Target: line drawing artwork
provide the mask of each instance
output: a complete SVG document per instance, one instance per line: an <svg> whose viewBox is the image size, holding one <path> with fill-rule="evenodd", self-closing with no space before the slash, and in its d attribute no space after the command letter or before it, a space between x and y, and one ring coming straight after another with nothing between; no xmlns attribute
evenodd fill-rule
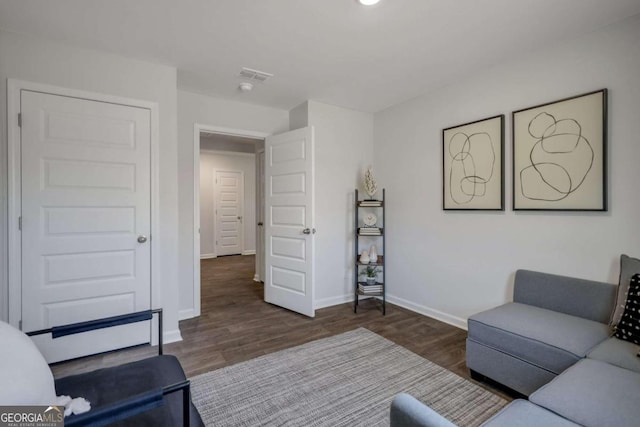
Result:
<svg viewBox="0 0 640 427"><path fill-rule="evenodd" d="M474 133L469 135L463 132L458 132L449 139L448 146L448 152L451 159L449 174L449 183L448 188L451 199L457 205L467 204L477 198L481 198L486 195L487 185L493 177L496 163L496 154L491 136L485 132Z"/></svg>
<svg viewBox="0 0 640 427"><path fill-rule="evenodd" d="M553 115L546 112L541 112L528 123L528 132L535 140L528 157L530 162L519 171L520 179L520 191L523 197L532 200L550 202L558 202L568 197L579 189L591 171L594 163L595 154L590 142L582 133L582 127L578 121L572 118L566 118L558 120Z"/></svg>

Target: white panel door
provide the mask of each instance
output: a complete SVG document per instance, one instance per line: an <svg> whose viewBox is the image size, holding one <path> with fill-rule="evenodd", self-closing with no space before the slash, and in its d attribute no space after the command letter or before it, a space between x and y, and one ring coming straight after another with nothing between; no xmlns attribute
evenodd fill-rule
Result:
<svg viewBox="0 0 640 427"><path fill-rule="evenodd" d="M243 218L244 184L243 173L240 171L216 171L214 179L215 197L214 196L215 210L215 230L216 256L234 255L241 254L243 249Z"/></svg>
<svg viewBox="0 0 640 427"><path fill-rule="evenodd" d="M265 301L311 317L315 315L314 306L314 166L314 151L313 128L308 127L265 138L265 147L265 227L266 264L265 291Z"/></svg>
<svg viewBox="0 0 640 427"><path fill-rule="evenodd" d="M21 94L22 126L21 130L22 270L22 329L27 332L65 324L150 309L150 229L150 111L146 109L23 90ZM150 322L136 323L52 340L49 336L33 337L48 363L147 342L150 338Z"/></svg>

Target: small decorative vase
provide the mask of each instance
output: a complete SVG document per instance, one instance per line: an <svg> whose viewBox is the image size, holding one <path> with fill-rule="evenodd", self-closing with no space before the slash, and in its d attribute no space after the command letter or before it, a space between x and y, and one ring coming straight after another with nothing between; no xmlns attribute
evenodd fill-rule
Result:
<svg viewBox="0 0 640 427"><path fill-rule="evenodd" d="M376 247L377 246L373 245L370 247L369 256L370 262L375 263L377 263L378 256Z"/></svg>
<svg viewBox="0 0 640 427"><path fill-rule="evenodd" d="M367 251L363 251L359 259L362 264L369 264L370 260L370 257Z"/></svg>
<svg viewBox="0 0 640 427"><path fill-rule="evenodd" d="M366 281L368 285L375 285L376 283L376 277L367 277Z"/></svg>

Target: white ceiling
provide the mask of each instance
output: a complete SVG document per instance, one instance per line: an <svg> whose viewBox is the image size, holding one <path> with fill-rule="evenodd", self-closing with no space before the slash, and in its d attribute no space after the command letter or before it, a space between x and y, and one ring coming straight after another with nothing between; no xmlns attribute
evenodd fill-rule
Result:
<svg viewBox="0 0 640 427"><path fill-rule="evenodd" d="M382 0L378 6L368 8L358 5L355 0L0 0L0 29L31 34L68 44L103 50L178 67L179 89L289 110L307 98L364 111L377 111L442 86L515 55L523 55L534 49L576 36L640 13L640 0ZM236 89L240 81L237 75L243 66L276 74L267 84L257 84L253 92L242 94Z"/></svg>

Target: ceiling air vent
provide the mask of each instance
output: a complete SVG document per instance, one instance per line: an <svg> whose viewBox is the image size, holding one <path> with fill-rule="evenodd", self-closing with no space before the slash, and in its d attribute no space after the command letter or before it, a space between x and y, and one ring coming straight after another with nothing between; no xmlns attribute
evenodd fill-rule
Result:
<svg viewBox="0 0 640 427"><path fill-rule="evenodd" d="M274 75L269 73L248 68L243 67L239 75L241 78L261 83L264 82Z"/></svg>

